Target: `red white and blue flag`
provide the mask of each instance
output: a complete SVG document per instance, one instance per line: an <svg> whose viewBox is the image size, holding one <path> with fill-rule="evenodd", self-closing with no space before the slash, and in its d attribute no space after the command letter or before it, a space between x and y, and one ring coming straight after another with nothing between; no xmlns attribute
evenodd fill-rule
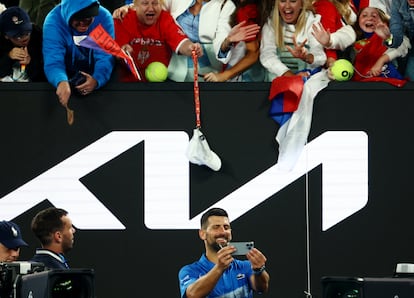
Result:
<svg viewBox="0 0 414 298"><path fill-rule="evenodd" d="M293 112L297 110L302 93L303 89L304 82L301 76L281 76L276 78L272 82L269 97L268 97L271 102L271 106L269 112L270 117L281 126L287 121L289 120Z"/></svg>

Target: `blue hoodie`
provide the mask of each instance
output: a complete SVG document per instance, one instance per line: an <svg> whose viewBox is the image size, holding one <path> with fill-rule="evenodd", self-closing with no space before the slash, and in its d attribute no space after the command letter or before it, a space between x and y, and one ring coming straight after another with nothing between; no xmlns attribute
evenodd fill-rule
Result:
<svg viewBox="0 0 414 298"><path fill-rule="evenodd" d="M75 45L73 36L78 36L87 35L97 26L101 24L106 31L114 38L114 27L112 15L107 9L101 6L99 8L99 14L95 17L93 22L89 27L87 32L81 33L76 31L70 24L71 17L77 12L95 3L100 3L96 0L62 0L60 4L50 11L45 20L43 27L43 45L44 67L45 73L49 82L55 87L62 81L66 81L79 71L83 71L91 74L98 84L97 88L101 87L107 83L111 76L114 66L115 60L113 56L102 51L98 50L90 50L86 48Z"/></svg>

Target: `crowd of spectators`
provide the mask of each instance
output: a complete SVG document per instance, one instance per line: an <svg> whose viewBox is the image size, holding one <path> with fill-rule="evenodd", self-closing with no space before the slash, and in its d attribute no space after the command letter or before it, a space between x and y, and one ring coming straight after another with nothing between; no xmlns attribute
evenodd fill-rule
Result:
<svg viewBox="0 0 414 298"><path fill-rule="evenodd" d="M21 0L4 2L0 7L3 11L0 17L0 80L8 82L21 81L47 81L53 85L61 102L64 106L73 91L86 95L103 86L111 79L122 81L140 81L131 76L125 79L128 70L123 60L96 48L86 47L79 42L90 35L96 27L102 26L108 33L133 60L141 73L145 73L146 66L155 61L160 61L168 67L168 80L177 82L194 81L192 51L197 49L199 80L210 82L232 82L270 81L280 76L307 75L316 68L330 68L338 58L345 58L353 62L358 77L373 77L390 75L390 68L402 78L413 80L413 51L411 45L414 35L414 18L410 10L414 10L414 0L389 1L385 0L262 0L127 0L123 1L73 0ZM366 59L358 59L356 53L361 45L375 43L381 50L379 58L368 63ZM367 23L361 27L360 18Z"/></svg>

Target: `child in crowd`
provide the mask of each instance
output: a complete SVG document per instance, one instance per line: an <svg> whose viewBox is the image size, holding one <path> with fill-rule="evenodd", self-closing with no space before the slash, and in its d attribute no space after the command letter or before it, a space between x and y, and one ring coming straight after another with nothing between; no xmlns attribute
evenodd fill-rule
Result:
<svg viewBox="0 0 414 298"><path fill-rule="evenodd" d="M372 81L374 77L403 79L402 75L398 72L393 62L398 57L402 57L406 55L408 51L408 43L403 43L398 49L388 49L384 43L383 27L388 26L389 18L382 9L375 7L366 7L361 9L358 15L358 20L354 27L357 34L357 41L355 42L351 56L355 70L353 81Z"/></svg>
<svg viewBox="0 0 414 298"><path fill-rule="evenodd" d="M32 82L46 81L43 69L42 40L42 32L40 28L32 23L27 13L21 8L14 6L3 11L0 16L0 80L4 82L25 82L34 81Z"/></svg>

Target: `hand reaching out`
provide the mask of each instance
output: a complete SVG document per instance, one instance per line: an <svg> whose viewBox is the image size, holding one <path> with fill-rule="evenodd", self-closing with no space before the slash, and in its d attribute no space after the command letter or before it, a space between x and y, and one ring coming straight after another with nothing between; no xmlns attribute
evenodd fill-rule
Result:
<svg viewBox="0 0 414 298"><path fill-rule="evenodd" d="M56 94L59 100L59 102L63 105L61 106L67 107L69 99L71 95L71 89L68 81L63 81L59 83L56 90Z"/></svg>
<svg viewBox="0 0 414 298"><path fill-rule="evenodd" d="M203 51L202 47L200 43L192 43L191 45L190 43L190 48L191 52L195 51L197 57L199 57L203 56Z"/></svg>
<svg viewBox="0 0 414 298"><path fill-rule="evenodd" d="M245 25L246 21L243 21L233 27L226 38L232 43L248 40L256 37L260 30L260 26L256 24Z"/></svg>
<svg viewBox="0 0 414 298"><path fill-rule="evenodd" d="M128 12L129 7L130 8L134 9L128 5L124 5L114 10L112 15L114 19L118 19L122 21L125 16Z"/></svg>
<svg viewBox="0 0 414 298"><path fill-rule="evenodd" d="M380 23L376 25L375 33L383 39L385 40L391 37L391 33L388 26L384 23Z"/></svg>
<svg viewBox="0 0 414 298"><path fill-rule="evenodd" d="M203 76L204 81L209 82L225 82L226 80L226 79L223 74L224 73L219 73L209 72Z"/></svg>
<svg viewBox="0 0 414 298"><path fill-rule="evenodd" d="M313 24L312 27L312 31L311 33L320 44L325 48L329 48L331 40L329 28L327 31L320 22L317 24Z"/></svg>
<svg viewBox="0 0 414 298"><path fill-rule="evenodd" d="M298 44L294 35L293 37L293 41L294 47L286 46L288 50L292 55L293 57L298 58L304 60L306 59L307 51L305 47L305 45L307 41L307 39L306 39L301 43Z"/></svg>

